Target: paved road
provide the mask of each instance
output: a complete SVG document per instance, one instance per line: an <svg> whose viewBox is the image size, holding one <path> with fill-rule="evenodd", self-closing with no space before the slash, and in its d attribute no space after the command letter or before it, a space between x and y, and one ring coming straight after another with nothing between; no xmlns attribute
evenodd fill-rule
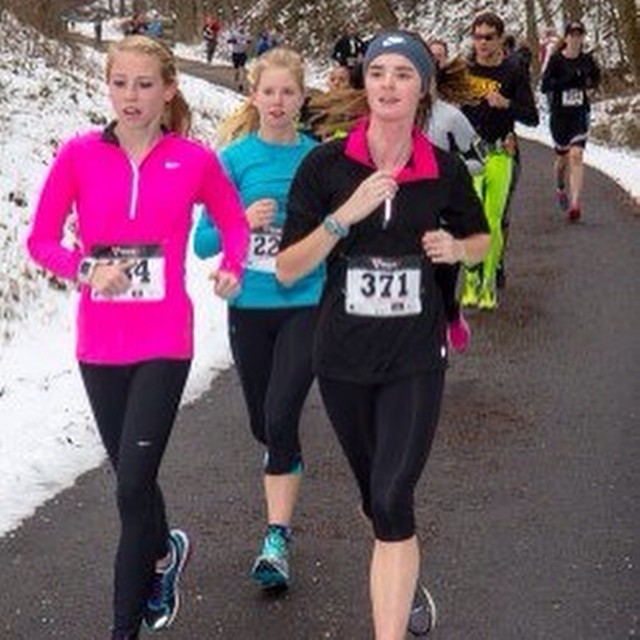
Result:
<svg viewBox="0 0 640 640"><path fill-rule="evenodd" d="M640 635L640 470L640 342L636 334L640 307L638 277L640 216L615 183L588 169L584 222L569 227L553 208L550 187L551 152L537 145L524 144L525 170L515 204L510 242L508 287L498 313L472 316L473 342L469 354L452 359L438 439L415 499L423 551L423 570L437 599L440 623L433 640L619 640ZM183 584L184 604L180 617L166 637L178 640L321 640L364 640L371 637L366 586L370 534L357 513L355 489L314 390L304 413L303 435L308 471L296 523L293 588L283 597L267 597L256 590L246 577L263 528L259 451L250 438L235 371L224 372L199 401L183 410L161 474L172 520L190 531L198 547ZM84 475L74 487L43 507L15 533L0 540L0 639L5 640L101 640L109 624L111 560L116 532L112 473L105 467Z"/></svg>
<svg viewBox="0 0 640 640"><path fill-rule="evenodd" d="M191 75L207 80L236 91L238 88L234 78L234 71L231 64L207 64L203 61L181 58L177 58L179 74L183 73ZM97 44L94 38L89 37L77 32L67 32L65 35L65 42L83 45L93 47L101 51L105 51L108 44L108 40Z"/></svg>

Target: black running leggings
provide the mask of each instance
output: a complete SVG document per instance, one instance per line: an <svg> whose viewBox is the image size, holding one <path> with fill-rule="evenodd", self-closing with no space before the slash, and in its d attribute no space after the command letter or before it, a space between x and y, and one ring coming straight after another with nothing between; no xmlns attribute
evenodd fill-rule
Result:
<svg viewBox="0 0 640 640"><path fill-rule="evenodd" d="M100 365L80 363L80 370L102 441L116 474L117 484L117 504L122 525L115 563L114 608L114 629L133 629L138 627L156 562L168 552L168 528L163 497L157 479L159 468L177 412L190 367L190 361L157 359L130 365Z"/></svg>
<svg viewBox="0 0 640 640"><path fill-rule="evenodd" d="M438 264L435 268L435 277L437 284L441 290L444 307L445 315L447 323L455 322L460 316L460 307L456 297L456 290L458 277L460 269L460 263L454 264Z"/></svg>
<svg viewBox="0 0 640 640"><path fill-rule="evenodd" d="M361 384L319 377L319 387L330 420L356 479L360 491L364 513L371 519L376 539L389 542L402 541L415 535L414 490L423 470L430 451L439 415L444 382L444 372L428 372L402 378L383 384Z"/></svg>
<svg viewBox="0 0 640 640"><path fill-rule="evenodd" d="M302 460L299 436L299 425L302 408L313 380L311 357L311 350L316 314L316 307L261 309L244 309L229 307L229 328L231 348L239 375L254 437L267 447L266 473L276 475L290 473Z"/></svg>

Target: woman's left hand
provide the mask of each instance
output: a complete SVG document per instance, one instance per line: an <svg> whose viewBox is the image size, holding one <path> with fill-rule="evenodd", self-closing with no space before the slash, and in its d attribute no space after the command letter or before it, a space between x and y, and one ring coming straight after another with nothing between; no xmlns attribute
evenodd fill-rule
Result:
<svg viewBox="0 0 640 640"><path fill-rule="evenodd" d="M450 234L446 231L439 229L440 230L425 232L422 238L422 245L426 254L434 264L452 264L463 261L465 253L464 246L461 240L457 240Z"/></svg>
<svg viewBox="0 0 640 640"><path fill-rule="evenodd" d="M240 288L240 284L238 278L231 272L220 270L210 275L209 279L213 280L214 284L214 290L215 294L222 298L227 299L237 294Z"/></svg>

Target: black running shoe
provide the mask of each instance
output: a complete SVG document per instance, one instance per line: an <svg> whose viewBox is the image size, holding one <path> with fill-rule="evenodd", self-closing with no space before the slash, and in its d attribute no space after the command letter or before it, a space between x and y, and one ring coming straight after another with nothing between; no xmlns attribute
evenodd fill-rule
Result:
<svg viewBox="0 0 640 640"><path fill-rule="evenodd" d="M501 261L497 268L496 275L496 285L497 289L502 290L506 289L506 274L504 265Z"/></svg>
<svg viewBox="0 0 640 640"><path fill-rule="evenodd" d="M138 640L139 636L138 631L132 631L114 630L111 636L111 640Z"/></svg>
<svg viewBox="0 0 640 640"><path fill-rule="evenodd" d="M414 596L408 624L408 631L415 636L425 636L431 632L435 627L436 623L436 610L434 601L430 593L424 585L418 583Z"/></svg>

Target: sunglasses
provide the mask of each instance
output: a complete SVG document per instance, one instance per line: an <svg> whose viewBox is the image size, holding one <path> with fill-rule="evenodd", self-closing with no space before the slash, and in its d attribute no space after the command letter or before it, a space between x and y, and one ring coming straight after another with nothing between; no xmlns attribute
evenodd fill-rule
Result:
<svg viewBox="0 0 640 640"><path fill-rule="evenodd" d="M498 36L496 32L488 34L474 33L472 36L473 40L478 41L484 41L489 42L494 41Z"/></svg>
<svg viewBox="0 0 640 640"><path fill-rule="evenodd" d="M567 31L567 35L579 35L581 36L585 34L585 31L581 29L571 29Z"/></svg>

